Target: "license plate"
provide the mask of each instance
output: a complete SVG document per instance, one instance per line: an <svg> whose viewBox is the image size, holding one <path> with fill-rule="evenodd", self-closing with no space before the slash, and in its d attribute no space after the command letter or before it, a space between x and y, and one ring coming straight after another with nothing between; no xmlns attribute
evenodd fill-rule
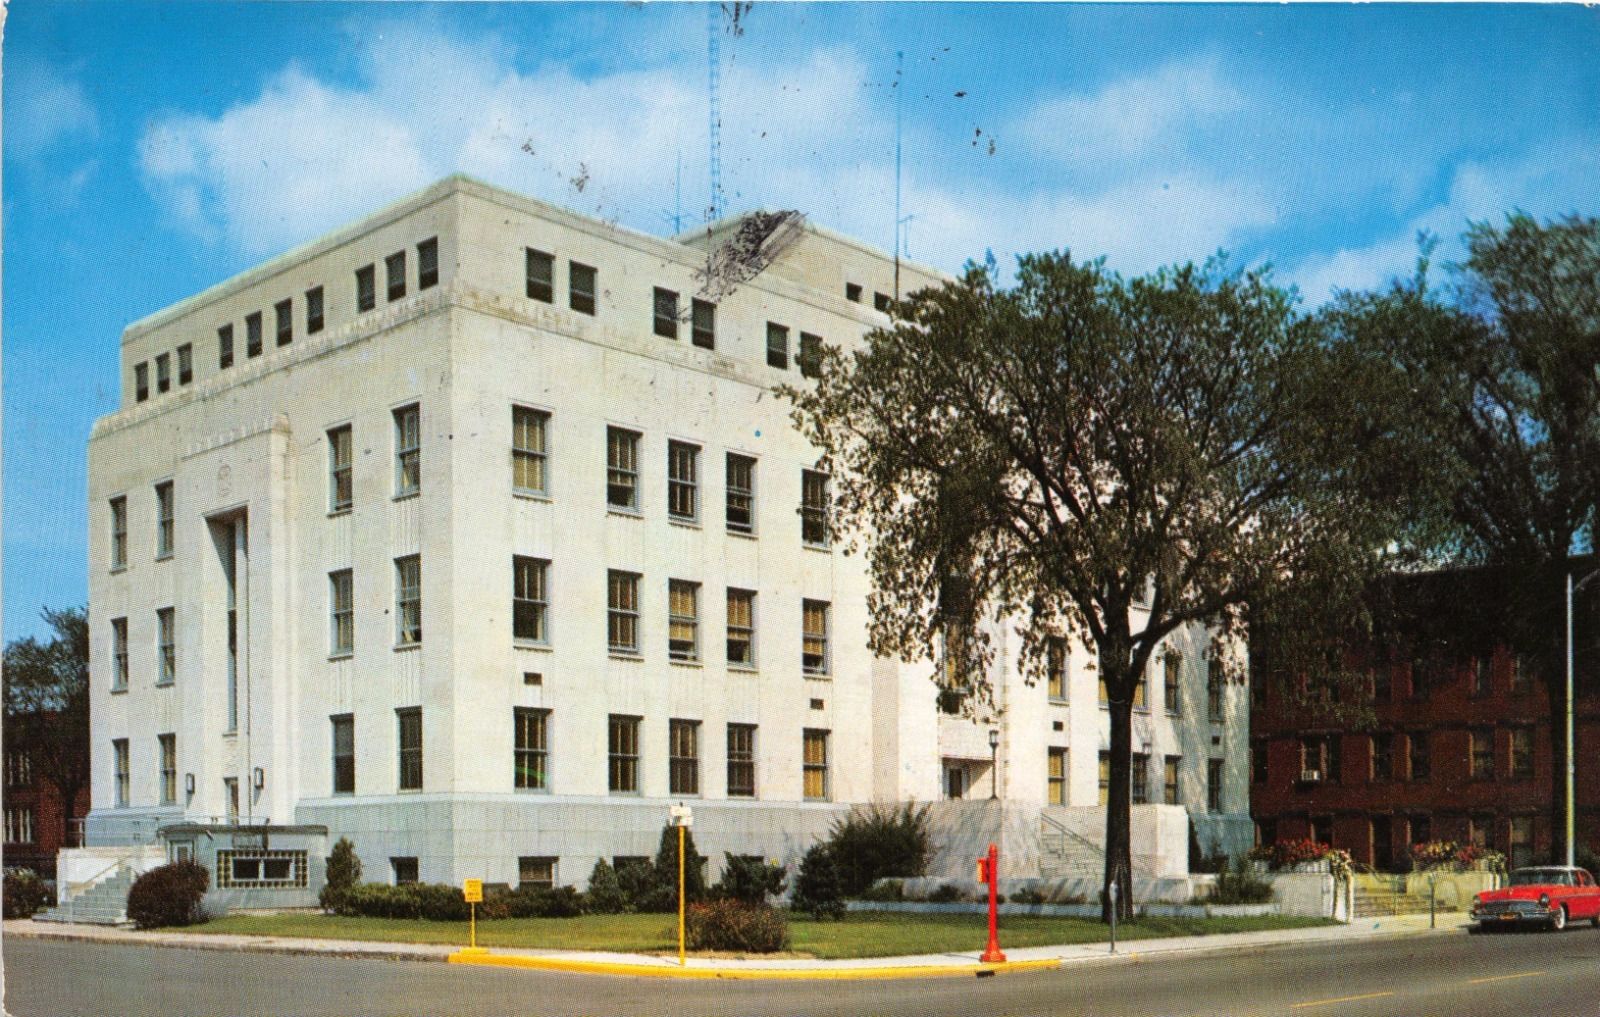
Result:
<svg viewBox="0 0 1600 1017"><path fill-rule="evenodd" d="M1499 920L1504 921L1517 921L1519 916L1513 913L1499 915Z"/></svg>

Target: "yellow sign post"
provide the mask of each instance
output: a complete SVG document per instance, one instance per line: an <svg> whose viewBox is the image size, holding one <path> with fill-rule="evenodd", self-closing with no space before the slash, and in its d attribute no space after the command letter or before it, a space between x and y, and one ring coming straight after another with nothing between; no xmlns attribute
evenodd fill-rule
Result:
<svg viewBox="0 0 1600 1017"><path fill-rule="evenodd" d="M463 893L465 902L469 903L469 929L470 943L468 951L476 953L483 952L476 946L475 927L475 904L483 901L482 880L478 878L469 878L464 880L463 887Z"/></svg>
<svg viewBox="0 0 1600 1017"><path fill-rule="evenodd" d="M685 907L685 829L692 825L692 810L688 807L680 804L669 809L670 823L677 828L678 838L678 952L680 966L686 966Z"/></svg>

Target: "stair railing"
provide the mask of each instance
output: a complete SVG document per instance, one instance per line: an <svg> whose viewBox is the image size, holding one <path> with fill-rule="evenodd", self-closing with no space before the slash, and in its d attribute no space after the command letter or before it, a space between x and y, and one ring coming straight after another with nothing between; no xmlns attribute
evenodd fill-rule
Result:
<svg viewBox="0 0 1600 1017"><path fill-rule="evenodd" d="M1099 859L1103 870L1104 866L1105 846L1092 841L1051 817L1048 813L1041 811L1039 815L1042 824L1058 835L1060 839L1077 845ZM1132 874L1148 877L1152 875L1148 866L1140 866L1130 858L1133 870Z"/></svg>

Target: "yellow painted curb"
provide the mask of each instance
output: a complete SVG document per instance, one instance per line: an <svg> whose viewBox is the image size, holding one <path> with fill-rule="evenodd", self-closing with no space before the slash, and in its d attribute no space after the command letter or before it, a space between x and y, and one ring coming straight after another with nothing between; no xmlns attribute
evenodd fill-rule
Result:
<svg viewBox="0 0 1600 1017"><path fill-rule="evenodd" d="M1058 958L992 964L818 968L736 968L686 967L598 961L523 955L469 953L464 950L448 955L447 963L522 968L580 973L648 977L747 980L838 980L893 979L970 976L1056 968L1062 963Z"/></svg>

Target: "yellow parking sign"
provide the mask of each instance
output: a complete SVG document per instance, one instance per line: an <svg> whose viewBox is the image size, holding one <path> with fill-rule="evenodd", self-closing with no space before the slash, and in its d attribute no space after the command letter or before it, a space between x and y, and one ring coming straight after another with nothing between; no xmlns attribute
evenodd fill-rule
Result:
<svg viewBox="0 0 1600 1017"><path fill-rule="evenodd" d="M483 901L482 886L482 880L478 878L469 878L464 881L463 887L464 901L470 903L478 903Z"/></svg>

